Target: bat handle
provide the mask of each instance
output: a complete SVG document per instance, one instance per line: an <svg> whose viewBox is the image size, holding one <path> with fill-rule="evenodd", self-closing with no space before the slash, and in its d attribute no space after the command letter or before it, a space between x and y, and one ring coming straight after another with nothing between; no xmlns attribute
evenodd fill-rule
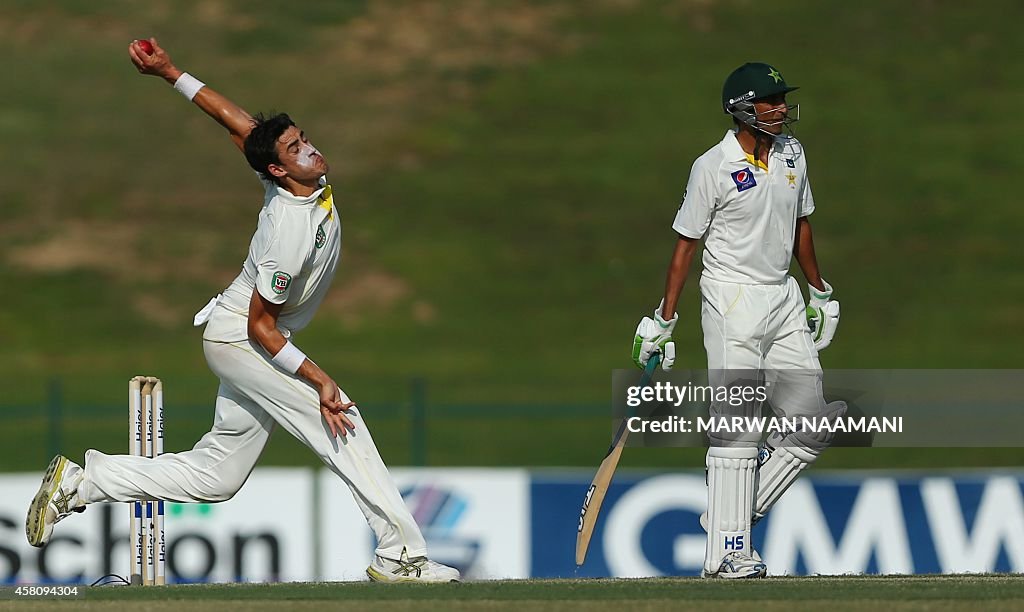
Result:
<svg viewBox="0 0 1024 612"><path fill-rule="evenodd" d="M645 386L649 384L661 361L661 353L653 353L647 362L640 382L641 386Z"/></svg>

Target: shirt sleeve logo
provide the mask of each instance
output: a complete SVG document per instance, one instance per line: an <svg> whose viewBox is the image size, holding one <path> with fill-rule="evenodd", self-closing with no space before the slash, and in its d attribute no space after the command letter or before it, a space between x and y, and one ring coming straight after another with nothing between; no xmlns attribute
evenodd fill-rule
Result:
<svg viewBox="0 0 1024 612"><path fill-rule="evenodd" d="M744 168L730 174L737 188L738 192L742 192L755 186L756 184L753 173L749 168Z"/></svg>
<svg viewBox="0 0 1024 612"><path fill-rule="evenodd" d="M319 249L323 247L326 241L326 235L324 230L322 226L318 226L315 238L315 248Z"/></svg>
<svg viewBox="0 0 1024 612"><path fill-rule="evenodd" d="M278 271L274 273L272 281L272 288L275 294L283 294L288 288L293 278L287 273Z"/></svg>

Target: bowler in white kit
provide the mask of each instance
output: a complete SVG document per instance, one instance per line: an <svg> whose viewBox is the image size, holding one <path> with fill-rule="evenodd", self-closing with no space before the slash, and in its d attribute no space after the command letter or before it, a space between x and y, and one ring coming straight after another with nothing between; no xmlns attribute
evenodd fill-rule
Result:
<svg viewBox="0 0 1024 612"><path fill-rule="evenodd" d="M174 502L220 502L231 498L246 481L277 424L310 448L349 488L377 539L376 555L366 572L373 581L451 582L461 579L457 570L428 559L425 541L382 460L358 408L328 374L303 354L291 339L309 324L330 286L339 260L342 228L336 196L327 180L328 162L286 114L254 117L176 66L152 38L154 51L148 55L137 40L128 47L132 62L141 73L161 77L224 127L260 178L265 192L257 224L242 271L226 290L196 315L195 325L204 325L203 348L209 367L220 379L213 428L190 450L151 458L87 451L83 467L62 456L55 457L27 514L26 531L30 544L43 547L50 539L55 523L92 503L158 500Z"/></svg>
<svg viewBox="0 0 1024 612"><path fill-rule="evenodd" d="M734 128L692 164L684 198L672 225L678 237L668 272L663 300L651 316L642 318L634 337L633 359L641 369L654 352L661 352L663 368L671 369L677 353L671 338L677 319L676 306L700 239L704 239L703 270L700 279L702 329L711 385L733 384L751 374L767 379L771 407L781 416L841 417L847 408L843 402L824 403L818 352L830 344L839 320L839 303L831 299L832 289L819 272L808 218L815 209L803 147L796 138L782 132L798 118L799 108L786 104L786 94L794 90L774 67L763 63L747 63L733 71L723 84L722 109L733 118ZM710 434L707 456L708 511L700 520L709 534L702 576L722 578L763 578L768 570L751 544L750 529L832 441L831 436L800 431L781 436L774 434L760 444L760 436L749 432ZM806 307L796 280L787 273L794 256L809 284L810 302ZM711 416L738 414L722 402L711 402ZM751 402L744 410L760 411L760 402Z"/></svg>

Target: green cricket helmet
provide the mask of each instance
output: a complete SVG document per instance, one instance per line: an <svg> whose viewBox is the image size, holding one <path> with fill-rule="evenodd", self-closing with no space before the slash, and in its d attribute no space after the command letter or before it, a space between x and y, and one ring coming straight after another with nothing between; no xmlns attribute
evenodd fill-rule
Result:
<svg viewBox="0 0 1024 612"><path fill-rule="evenodd" d="M759 122L753 110L753 102L773 95L786 94L799 88L788 85L778 70L769 64L757 62L748 62L735 70L729 75L724 84L722 94L723 109L725 113L731 115L741 122L757 128ZM799 120L799 105L792 107L796 112L795 117L785 119L785 125Z"/></svg>

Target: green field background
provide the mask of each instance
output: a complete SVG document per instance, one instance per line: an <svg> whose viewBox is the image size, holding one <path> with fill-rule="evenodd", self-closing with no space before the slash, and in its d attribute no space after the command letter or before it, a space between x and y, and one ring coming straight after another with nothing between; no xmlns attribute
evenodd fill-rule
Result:
<svg viewBox="0 0 1024 612"><path fill-rule="evenodd" d="M816 2L689 1L495 2L486 1L278 3L261 1L45 2L8 1L0 21L0 51L7 85L0 99L0 163L6 179L0 202L0 249L6 292L0 315L0 471L40 469L56 447L77 458L90 446L113 452L127 447L126 380L136 373L158 374L167 385L167 450L187 449L210 426L217 381L206 367L191 315L238 274L262 199L259 185L222 130L158 79L137 75L125 51L131 39L155 35L179 65L250 110L287 110L330 160L345 231L340 276L315 322L296 340L362 407L386 460L393 464L595 466L609 437L610 370L627 366L635 323L657 305L675 236L670 227L693 159L720 139L729 123L719 108L721 82L734 67L749 60L771 61L798 90L790 100L802 104L797 133L807 149L817 209L812 218L820 263L843 306L842 326L822 360L827 368L1018 368L1024 320L1021 237L1024 109L1024 6L1016 2ZM818 463L824 467L934 467L1020 465L1022 449L833 449ZM703 367L696 285L685 288L676 335L682 367ZM630 449L622 462L628 466L700 467L700 449ZM308 451L279 431L265 453L263 464L304 465L316 461Z"/></svg>

